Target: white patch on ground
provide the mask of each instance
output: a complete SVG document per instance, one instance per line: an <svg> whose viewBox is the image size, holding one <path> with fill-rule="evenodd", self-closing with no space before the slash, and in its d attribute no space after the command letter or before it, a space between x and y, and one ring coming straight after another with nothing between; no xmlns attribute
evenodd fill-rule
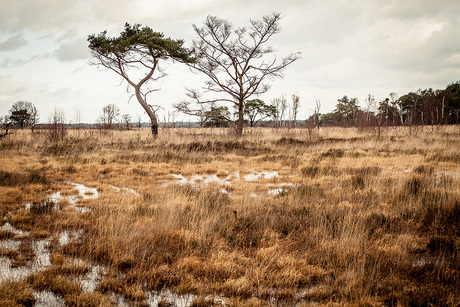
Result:
<svg viewBox="0 0 460 307"><path fill-rule="evenodd" d="M245 181L257 181L263 179L272 179L278 177L279 177L279 173L275 171L271 172L263 171L264 172L248 174L243 177Z"/></svg>
<svg viewBox="0 0 460 307"><path fill-rule="evenodd" d="M135 195L137 196L141 195L138 192L133 189L125 187L122 187L122 188L109 184L109 188L110 187L116 191L119 192L130 193Z"/></svg>
<svg viewBox="0 0 460 307"><path fill-rule="evenodd" d="M277 195L288 190L290 187L294 187L295 185L291 183L279 183L281 184L271 185L268 186L276 186L276 188L270 189L268 191L268 195Z"/></svg>
<svg viewBox="0 0 460 307"><path fill-rule="evenodd" d="M156 292L148 292L147 303L150 306L159 306L159 302L164 302L162 303L168 302L170 306L182 307L191 306L192 303L196 296L191 294L179 295L167 289Z"/></svg>
<svg viewBox="0 0 460 307"><path fill-rule="evenodd" d="M399 170L392 167L390 167L386 170L384 170L384 173L395 174L407 174L413 171L412 168L408 168L403 170Z"/></svg>
<svg viewBox="0 0 460 307"><path fill-rule="evenodd" d="M14 228L11 224L7 223L5 223L1 228L0 226L0 231L7 231L15 234L16 235L29 235L30 232L26 231L24 231Z"/></svg>
<svg viewBox="0 0 460 307"><path fill-rule="evenodd" d="M102 275L106 273L106 269L103 267L99 265L92 265L91 270L91 271L86 274L80 279L80 283L82 290L84 293L93 292L102 279Z"/></svg>
<svg viewBox="0 0 460 307"><path fill-rule="evenodd" d="M82 232L81 230L77 232L74 232L64 231L58 235L58 243L59 241L60 246L64 246L73 241L77 240L81 234Z"/></svg>
<svg viewBox="0 0 460 307"><path fill-rule="evenodd" d="M282 188L278 188L274 189L269 189L267 193L269 195L277 195L284 191L286 189Z"/></svg>
<svg viewBox="0 0 460 307"><path fill-rule="evenodd" d="M314 286L311 287L302 289L296 294L296 298L299 300L303 299L306 295L311 294L317 291L318 289L318 287Z"/></svg>
<svg viewBox="0 0 460 307"><path fill-rule="evenodd" d="M30 274L30 269L24 266L22 267L12 267L11 260L7 258L3 257L0 257L0 283L8 279L14 281L18 281L26 277Z"/></svg>
<svg viewBox="0 0 460 307"><path fill-rule="evenodd" d="M222 187L223 186L231 186L233 181L240 181L240 172L235 172L235 173L227 175L224 179L215 174L211 175L200 175L198 174L187 177L181 174L170 174L175 179L171 182L167 182L162 185L165 187L172 183L180 185L190 185L197 189L205 186L214 185ZM279 177L279 173L276 171L271 172L265 171L248 174L243 176L242 179L249 182L255 182L261 180L270 180ZM268 184L267 187L277 187L268 190L268 195L277 195L289 187L295 186L291 183L282 183L278 184ZM230 197L232 197L231 193L228 192L226 188L220 188L219 192L226 194ZM257 193L251 193L250 197L257 197Z"/></svg>
<svg viewBox="0 0 460 307"><path fill-rule="evenodd" d="M125 300L122 295L114 294L116 293L110 292L112 293L108 293L107 296L116 306L128 306L127 302Z"/></svg>
<svg viewBox="0 0 460 307"><path fill-rule="evenodd" d="M207 186L213 184L223 186L221 185L229 186L233 183L231 182L240 180L240 176L239 172L237 172L224 177L226 178L221 178L215 174L211 175L194 175L188 178L180 174L171 174L175 180L173 183L181 185L189 184L196 187L201 186ZM264 180L269 180L274 178L279 177L279 173L275 171L271 172L263 171L263 172L247 174L242 178L246 181L256 181L266 179ZM164 186L166 186L170 183L165 183Z"/></svg>
<svg viewBox="0 0 460 307"><path fill-rule="evenodd" d="M53 193L48 196L47 199L47 200L51 201L55 203L57 203L62 199L65 197L62 197L60 192L59 191L54 193ZM70 203L71 201L70 202L71 197L68 197ZM74 195L73 197L75 197ZM76 203L76 200L75 201Z"/></svg>
<svg viewBox="0 0 460 307"><path fill-rule="evenodd" d="M196 187L203 186L207 186L212 184L219 185L224 185L228 186L231 185L231 181L232 175L230 175L226 177L221 179L216 175L194 175L189 178L187 178L180 174L170 174L176 179L174 183L181 185L189 184Z"/></svg>
<svg viewBox="0 0 460 307"><path fill-rule="evenodd" d="M34 251L34 257L33 261L26 266L18 267L12 267L11 259L0 257L0 282L6 279L10 279L16 281L20 280L35 272L42 270L51 265L50 258L50 253L47 248L50 241L50 239L40 240L32 242L32 248ZM5 250L17 250L20 245L20 241L7 240L5 241L0 241L0 246L3 250L5 244L10 248Z"/></svg>
<svg viewBox="0 0 460 307"><path fill-rule="evenodd" d="M16 240L10 239L6 239L8 240L4 240L0 241L0 249L4 250L2 251L7 251L16 250L18 249L21 243L21 242Z"/></svg>
<svg viewBox="0 0 460 307"><path fill-rule="evenodd" d="M90 211L90 209L85 207L77 207L76 205L78 200L83 199L81 200L92 199L97 199L99 195L98 194L97 188L90 188L82 184L73 183L71 182L67 182L71 185L78 191L78 195L62 196L60 191L55 192L47 196L46 199L47 201L51 201L57 205L61 200L66 200L69 202L70 206L75 207L76 210L81 213L85 213ZM28 203L26 205L26 210L30 210L32 204ZM59 210L59 206L55 206L53 210Z"/></svg>
<svg viewBox="0 0 460 307"><path fill-rule="evenodd" d="M50 250L49 252L48 247L50 240L51 239L47 239L43 240L33 241L32 246L35 254L35 258L31 270L41 270L49 266L51 266L50 255Z"/></svg>
<svg viewBox="0 0 460 307"><path fill-rule="evenodd" d="M49 245L52 238L41 240L36 240L32 241L31 246L34 252L34 258L24 266L18 267L12 267L12 261L5 257L0 257L0 283L7 279L15 281L22 280L32 274L45 269L51 266ZM49 195L45 200L57 203L64 199L68 201L70 205L75 207L79 212L88 212L89 208L80 207L76 207L77 201L81 199L94 199L99 196L96 188L89 188L82 184L70 183L78 192L78 195L62 196L60 191L56 192ZM91 265L91 270L83 276L78 277L77 279L81 286L84 293L94 291L107 269L99 265ZM36 302L34 306L65 306L63 299L49 291L33 291ZM69 243L78 239L83 231L75 232L65 231L55 235L60 246L64 246ZM18 250L22 241L11 239L6 240L0 240L0 249L5 251L12 250ZM0 229L4 231L8 231L16 235L29 235L30 232L26 232L15 228L9 223L5 223ZM124 190L130 193L138 193L133 190L124 187ZM25 209L30 209L31 205L29 202ZM82 260L76 260L76 263L84 261Z"/></svg>
<svg viewBox="0 0 460 307"><path fill-rule="evenodd" d="M59 296L56 296L53 292L49 291L42 291L36 292L38 291L32 291L33 294L36 300L34 307L46 307L50 306L57 307L65 306L64 299Z"/></svg>
<svg viewBox="0 0 460 307"><path fill-rule="evenodd" d="M88 199L97 199L99 195L98 194L97 188L89 188L82 184L73 183L69 183L74 186L77 191L79 192L78 195L73 195L68 197L68 202L74 205L75 205L80 196L83 200Z"/></svg>

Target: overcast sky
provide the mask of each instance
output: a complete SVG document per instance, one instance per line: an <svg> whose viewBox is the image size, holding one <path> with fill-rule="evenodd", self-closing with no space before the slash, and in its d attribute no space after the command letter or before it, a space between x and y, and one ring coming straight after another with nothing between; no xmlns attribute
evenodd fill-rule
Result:
<svg viewBox="0 0 460 307"><path fill-rule="evenodd" d="M105 104L114 103L125 113L148 120L142 108L134 98L128 103L130 95L126 91L126 85L112 72L88 65L90 54L88 50L87 35L107 30L111 37L120 33L125 22L143 24L172 38L185 40L185 45L189 47L194 36L191 24L201 25L209 14L230 20L236 26L247 26L250 19L258 19L273 12L280 12L282 32L273 37L269 44L276 48L278 58L299 51L303 57L286 69L284 79L273 80L271 90L259 98L268 103L273 99L284 94L289 98L297 92L301 100L300 119L305 119L312 111L316 99L321 100L321 113L333 111L338 99L344 96L357 97L362 107L368 94L374 95L377 100L384 99L391 92L402 94L422 88L444 88L447 84L460 79L460 0L454 0L275 0L97 0L0 0L0 115L6 115L14 102L21 100L33 102L39 110L41 122L46 122L51 111L56 107L64 110L68 121L72 121L78 109L84 122L94 122ZM185 99L185 87L196 87L199 77L187 68L175 63L164 63L163 67L169 75L157 84L161 90L150 95L149 102L163 107L159 114L161 121L168 110L172 112L171 104Z"/></svg>

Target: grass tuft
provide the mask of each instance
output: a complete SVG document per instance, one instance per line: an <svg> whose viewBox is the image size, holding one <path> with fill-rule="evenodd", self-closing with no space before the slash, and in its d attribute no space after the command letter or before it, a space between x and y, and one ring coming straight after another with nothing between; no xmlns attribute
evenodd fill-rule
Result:
<svg viewBox="0 0 460 307"><path fill-rule="evenodd" d="M20 281L16 282L8 280L4 280L0 285L0 306L23 306L30 307L34 306L35 302L34 296L32 292L29 288L26 283Z"/></svg>

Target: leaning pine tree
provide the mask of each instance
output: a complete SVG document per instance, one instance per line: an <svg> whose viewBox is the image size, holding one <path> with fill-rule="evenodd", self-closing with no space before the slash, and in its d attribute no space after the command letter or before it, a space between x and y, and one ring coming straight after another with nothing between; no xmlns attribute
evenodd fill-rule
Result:
<svg viewBox="0 0 460 307"><path fill-rule="evenodd" d="M118 37L107 37L107 31L104 31L97 35L93 34L88 36L89 48L91 51L94 60L91 64L102 66L113 71L122 77L134 90L136 98L148 115L151 121L151 129L154 136L158 134L158 120L156 112L153 106L147 103L147 95L155 90L147 88L148 82L152 80L155 81L164 76L159 67L159 61L170 59L186 63L190 63L194 61L191 51L186 48L182 47L183 41L164 37L163 33L155 32L150 27L141 27L140 23L132 26L126 23L124 30ZM139 76L139 71L143 72L140 78L136 79L135 75ZM158 76L153 75L158 71Z"/></svg>

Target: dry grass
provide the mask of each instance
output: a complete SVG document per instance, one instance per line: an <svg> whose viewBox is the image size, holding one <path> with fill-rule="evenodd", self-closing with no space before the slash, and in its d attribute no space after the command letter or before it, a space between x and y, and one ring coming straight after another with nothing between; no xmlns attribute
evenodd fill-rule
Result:
<svg viewBox="0 0 460 307"><path fill-rule="evenodd" d="M223 296L229 306L259 306L274 302L278 304L377 305L440 305L457 306L460 299L459 223L460 217L459 163L460 133L458 126L436 128L387 128L379 132L337 128L315 130L295 129L249 129L243 139L237 139L226 129L165 129L156 140L151 138L148 130L112 131L105 134L95 131L82 131L59 143L50 143L39 132L34 135L19 131L3 140L0 147L0 196L4 220L20 230L32 231L22 240L52 238L52 267L29 276L21 285L38 290L46 289L64 297L67 304L74 306L99 306L111 304L106 295L115 293L134 305L144 305L148 292L167 288L179 293L197 295L193 306L216 305L214 296ZM69 277L87 274L91 267L67 262L74 258L103 265L107 270L94 292L85 292ZM45 197L58 189L64 197L77 197L77 206L65 201L52 205ZM99 197L83 199L91 193L80 195L69 182L74 182L97 188ZM79 237L65 245L59 244L55 236L65 230L82 231ZM24 250L4 252L0 256L14 259L29 259ZM4 230L0 232L1 240L17 239L17 234ZM174 174L194 181L179 184ZM77 207L90 208L86 213L79 213ZM30 210L23 209L28 201L31 205Z"/></svg>
<svg viewBox="0 0 460 307"><path fill-rule="evenodd" d="M31 307L34 305L35 301L33 294L26 283L22 282L14 282L7 280L0 284L0 306L24 306Z"/></svg>

